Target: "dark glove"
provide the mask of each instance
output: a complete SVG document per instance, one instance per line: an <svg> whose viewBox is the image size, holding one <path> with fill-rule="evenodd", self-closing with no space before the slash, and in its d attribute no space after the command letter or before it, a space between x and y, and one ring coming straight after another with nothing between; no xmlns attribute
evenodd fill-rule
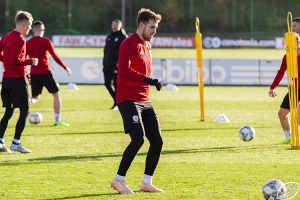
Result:
<svg viewBox="0 0 300 200"><path fill-rule="evenodd" d="M147 77L145 77L144 82L150 84L148 85L152 85L156 87L157 91L160 91L163 85L162 82L161 83L158 79L154 79Z"/></svg>

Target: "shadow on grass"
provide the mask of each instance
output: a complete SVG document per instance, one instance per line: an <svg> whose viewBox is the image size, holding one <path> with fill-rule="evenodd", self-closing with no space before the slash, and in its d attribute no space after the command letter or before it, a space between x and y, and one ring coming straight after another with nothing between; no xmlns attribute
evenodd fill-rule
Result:
<svg viewBox="0 0 300 200"><path fill-rule="evenodd" d="M105 196L109 197L110 196L119 195L119 193L104 193L102 194L85 194L78 196L70 196L66 197L52 198L42 199L45 200L58 200L73 199L77 199L91 197L89 198L98 197Z"/></svg>
<svg viewBox="0 0 300 200"><path fill-rule="evenodd" d="M40 128L45 128L54 127L58 127L53 124L48 124L36 125L28 123L30 128L33 128L37 126Z"/></svg>
<svg viewBox="0 0 300 200"><path fill-rule="evenodd" d="M120 198L123 196L116 192L114 193L110 193L94 194L84 194L77 196L72 196L62 197L56 198L52 198L42 199L45 200L58 200L73 199L77 199L89 197L98 197L105 196L109 197L114 196L119 196ZM142 192L138 190L135 190L132 192L137 193Z"/></svg>
<svg viewBox="0 0 300 200"><path fill-rule="evenodd" d="M39 134L40 135L44 135L42 136L49 135L47 136L56 135L86 135L101 134L111 134L120 133L124 133L123 129L122 131L102 131L86 132L78 132L62 133L51 133ZM26 136L34 136L38 134L36 134L26 134ZM50 127L54 127L55 129L55 126L48 126ZM45 125L44 127L46 127Z"/></svg>
<svg viewBox="0 0 300 200"><path fill-rule="evenodd" d="M118 153L99 154L89 155L74 155L58 156L46 157L34 158L22 161L8 161L0 162L1 166L19 165L28 164L41 164L51 162L63 162L67 161L68 162L84 160L100 160L106 158L122 157L122 152ZM264 149L270 149L271 147L266 145L257 145L253 146L234 146L214 147L210 147L198 148L188 149L166 150L162 151L161 155L192 154L215 153L224 152L232 153L249 151L253 150ZM282 150L282 145L272 145L272 150L273 149L277 148L281 148ZM142 152L137 154L137 156L143 156L147 155L147 152Z"/></svg>
<svg viewBox="0 0 300 200"><path fill-rule="evenodd" d="M239 132L237 131L242 127L237 127L233 126L231 127L210 127L202 128L204 127L190 128L185 128L169 129L162 129L162 132L172 132L189 131L208 131L225 130L234 130L235 132ZM255 126L255 129L266 129L275 128L279 126L260 126L262 127Z"/></svg>
<svg viewBox="0 0 300 200"><path fill-rule="evenodd" d="M239 129L239 127L217 127L213 128L209 127L211 128L187 128L169 129L162 129L162 132L171 132L190 131L202 131L206 130L206 131L225 130L235 130L235 131ZM86 132L80 131L82 132L56 133L52 133L40 134L43 135L84 135L103 134L113 134L124 133L124 131L122 130L117 130L115 131L102 131ZM271 127L267 127L263 126L265 127L254 127L257 128L273 128L277 126ZM33 136L37 134L35 134L25 134L28 136ZM50 127L51 125L47 126L43 126L46 127ZM52 125L52 127L53 127L55 128L56 127Z"/></svg>

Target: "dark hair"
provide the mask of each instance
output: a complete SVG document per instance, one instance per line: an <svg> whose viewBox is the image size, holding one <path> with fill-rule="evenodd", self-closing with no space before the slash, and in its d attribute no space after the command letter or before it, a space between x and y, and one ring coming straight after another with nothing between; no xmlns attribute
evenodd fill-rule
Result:
<svg viewBox="0 0 300 200"><path fill-rule="evenodd" d="M156 22L160 22L161 20L161 15L159 14L157 14L149 9L143 8L141 8L138 13L136 21L137 25L138 26L141 21L143 23L146 24L150 21L148 20L154 20Z"/></svg>
<svg viewBox="0 0 300 200"><path fill-rule="evenodd" d="M24 21L32 21L33 19L32 15L28 12L24 11L17 11L15 18L15 22L18 23Z"/></svg>
<svg viewBox="0 0 300 200"><path fill-rule="evenodd" d="M34 29L35 28L39 27L45 24L41 21L37 20L38 21L34 21L32 25Z"/></svg>
<svg viewBox="0 0 300 200"><path fill-rule="evenodd" d="M300 22L300 17L295 17L295 19L294 17L292 21L295 22Z"/></svg>
<svg viewBox="0 0 300 200"><path fill-rule="evenodd" d="M115 19L111 22L115 22L119 24L122 24L122 21L118 19Z"/></svg>

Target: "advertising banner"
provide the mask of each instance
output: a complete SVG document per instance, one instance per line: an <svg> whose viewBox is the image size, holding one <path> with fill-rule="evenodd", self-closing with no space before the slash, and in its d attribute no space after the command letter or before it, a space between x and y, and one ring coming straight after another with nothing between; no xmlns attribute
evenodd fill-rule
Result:
<svg viewBox="0 0 300 200"><path fill-rule="evenodd" d="M271 85L272 82L281 64L281 60L258 60L244 59L246 60L238 59L204 59L203 66L203 77L205 85ZM104 84L104 79L102 62L102 58L72 58L64 57L63 60L72 70L72 75L68 76L64 69L57 64L53 59L50 59L53 74L59 83L72 83L95 84ZM153 77L160 79L165 83L171 83L179 85L198 85L198 71L195 59L153 59ZM3 69L2 62L0 62L0 77L2 80ZM281 82L282 85L287 85L286 75Z"/></svg>
<svg viewBox="0 0 300 200"><path fill-rule="evenodd" d="M281 60L255 60L247 59L243 60L231 59L204 59L203 66L204 74L203 78L206 85L270 85L272 82L281 64ZM72 76L67 76L65 71L52 60L51 61L53 68L53 73L58 81L61 83L71 83L104 84L102 58L62 58L72 70ZM198 85L198 73L195 59L153 59L153 77L159 78L161 80L165 83L170 83L182 85ZM287 84L287 79L283 77L282 84Z"/></svg>
<svg viewBox="0 0 300 200"><path fill-rule="evenodd" d="M212 36L203 37L203 47L206 48L284 48L284 38L279 37L270 39L257 39L251 38L247 39L233 38L223 38ZM105 43L106 35L54 35L52 38L53 43L55 46L68 47L104 47ZM195 48L195 44L194 37L190 37L162 36L154 37L151 43L152 47L171 48Z"/></svg>

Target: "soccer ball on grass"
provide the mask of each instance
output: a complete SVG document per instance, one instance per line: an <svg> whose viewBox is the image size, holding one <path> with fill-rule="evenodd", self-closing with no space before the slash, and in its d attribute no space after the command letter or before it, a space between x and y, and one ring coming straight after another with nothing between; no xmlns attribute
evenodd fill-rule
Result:
<svg viewBox="0 0 300 200"><path fill-rule="evenodd" d="M29 115L29 122L32 124L36 125L42 122L43 118L41 113L37 112L31 112Z"/></svg>
<svg viewBox="0 0 300 200"><path fill-rule="evenodd" d="M241 127L239 131L239 135L240 139L246 142L251 141L255 136L255 129L251 126L245 126Z"/></svg>
<svg viewBox="0 0 300 200"><path fill-rule="evenodd" d="M284 183L283 183L279 180L273 179L268 181L263 185L262 189L264 198L267 200L278 200L282 199L282 200L286 198L287 193L287 189Z"/></svg>

